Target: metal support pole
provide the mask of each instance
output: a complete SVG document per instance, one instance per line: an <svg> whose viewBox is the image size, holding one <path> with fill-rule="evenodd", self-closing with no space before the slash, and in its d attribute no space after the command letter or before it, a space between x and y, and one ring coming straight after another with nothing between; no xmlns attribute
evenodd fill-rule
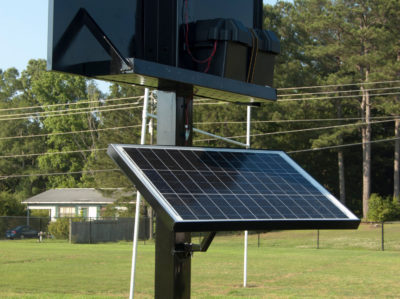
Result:
<svg viewBox="0 0 400 299"><path fill-rule="evenodd" d="M89 221L89 244L92 244L92 218L90 218ZM72 226L72 220L70 217L70 222Z"/></svg>
<svg viewBox="0 0 400 299"><path fill-rule="evenodd" d="M251 145L250 143L251 133L251 106L247 106L247 118L246 135L246 147L249 149Z"/></svg>
<svg viewBox="0 0 400 299"><path fill-rule="evenodd" d="M244 270L243 287L246 287L247 285L247 260L248 240L248 232L246 229L245 233L244 248ZM250 142L251 122L251 106L247 106L247 117L246 136L246 148L249 149L250 147Z"/></svg>
<svg viewBox="0 0 400 299"><path fill-rule="evenodd" d="M69 218L69 227L68 225L69 229L69 236L68 241L69 239L69 244L72 244L72 220L73 219Z"/></svg>
<svg viewBox="0 0 400 299"><path fill-rule="evenodd" d="M317 249L321 248L320 247L319 245L320 241L320 230L317 230Z"/></svg>
<svg viewBox="0 0 400 299"><path fill-rule="evenodd" d="M163 220L158 217L156 219L156 240L155 299L190 299L191 268L191 254L180 249L186 244L191 244L191 234L171 231ZM157 111L157 145L167 145L190 146L192 141L192 113L193 103L191 90L180 90L176 92L158 92Z"/></svg>
<svg viewBox="0 0 400 299"><path fill-rule="evenodd" d="M217 139L222 140L226 142L240 146L247 147L247 144L242 143L231 139L216 135L205 131L200 129L194 128L193 127L193 131L204 135L212 137Z"/></svg>
<svg viewBox="0 0 400 299"><path fill-rule="evenodd" d="M245 231L245 236L244 253L244 272L243 287L247 287L247 256L248 238L248 231Z"/></svg>
<svg viewBox="0 0 400 299"><path fill-rule="evenodd" d="M137 251L138 237L139 229L140 207L140 202L141 196L139 192L137 192L136 203L135 219L134 228L133 245L132 262L131 271L130 292L129 299L134 299L135 275L135 271ZM142 118L141 142L142 145L145 144L146 136L147 114L149 98L149 90L147 87L145 90Z"/></svg>
<svg viewBox="0 0 400 299"><path fill-rule="evenodd" d="M153 124L154 126L154 119L149 115L154 113L154 98L152 97L150 97L150 103L149 101L150 107L150 113L147 114L148 118L150 118L149 123L149 128L150 142L149 142L152 146L154 139L154 129ZM148 208L149 226L149 240L151 240L153 239L154 231L154 223L153 219L154 215L153 209L150 205Z"/></svg>

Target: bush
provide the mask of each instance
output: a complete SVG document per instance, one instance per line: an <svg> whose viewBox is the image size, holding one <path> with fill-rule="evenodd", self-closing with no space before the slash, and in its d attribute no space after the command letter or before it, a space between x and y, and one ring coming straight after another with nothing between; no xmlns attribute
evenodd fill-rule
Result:
<svg viewBox="0 0 400 299"><path fill-rule="evenodd" d="M55 237L57 239L68 239L69 237L69 218L60 218L55 222L51 222L48 227L49 233Z"/></svg>
<svg viewBox="0 0 400 299"><path fill-rule="evenodd" d="M385 198L377 194L372 194L369 200L368 220L373 221L380 221L378 222L387 221L391 221L400 220L400 205L398 201L389 196Z"/></svg>

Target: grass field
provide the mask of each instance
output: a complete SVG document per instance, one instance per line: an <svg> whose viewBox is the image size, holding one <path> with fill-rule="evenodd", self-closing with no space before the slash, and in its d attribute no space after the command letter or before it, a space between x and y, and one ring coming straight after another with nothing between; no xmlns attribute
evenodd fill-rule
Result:
<svg viewBox="0 0 400 299"><path fill-rule="evenodd" d="M260 235L260 247L257 246L257 235L249 236L248 288L242 289L243 257L243 236L224 236L216 238L207 253L195 253L192 263L192 298L400 298L399 270L400 266L400 225L385 226L388 251L380 252L380 227L364 225L357 231L321 231L320 250L316 249L316 231L289 231L268 233ZM35 239L21 241L0 241L0 298L126 298L129 293L129 286L131 251L131 243L124 242L107 244L85 245L70 244L60 241L49 241L39 244ZM136 292L136 298L152 298L154 279L154 243L139 244L138 253Z"/></svg>

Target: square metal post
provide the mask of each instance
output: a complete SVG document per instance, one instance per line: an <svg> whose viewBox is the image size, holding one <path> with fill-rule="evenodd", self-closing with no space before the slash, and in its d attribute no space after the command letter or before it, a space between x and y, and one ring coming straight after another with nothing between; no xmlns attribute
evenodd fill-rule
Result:
<svg viewBox="0 0 400 299"><path fill-rule="evenodd" d="M155 299L190 299L191 269L191 252L185 252L185 244L191 244L191 233L179 233L171 231L158 216L156 220L155 285ZM192 136L192 95L180 95L179 92L165 92L159 91L157 105L157 145L174 145L187 146L191 145Z"/></svg>

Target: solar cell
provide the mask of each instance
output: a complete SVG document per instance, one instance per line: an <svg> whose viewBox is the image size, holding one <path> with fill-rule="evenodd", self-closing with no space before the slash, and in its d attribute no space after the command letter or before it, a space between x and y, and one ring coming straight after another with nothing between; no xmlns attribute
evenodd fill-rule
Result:
<svg viewBox="0 0 400 299"><path fill-rule="evenodd" d="M124 171L154 208L171 226L176 231L207 231L257 229L345 228L356 228L360 220L355 216L332 195L310 176L282 151L244 150L185 147L168 147L125 145L110 145L109 154Z"/></svg>

